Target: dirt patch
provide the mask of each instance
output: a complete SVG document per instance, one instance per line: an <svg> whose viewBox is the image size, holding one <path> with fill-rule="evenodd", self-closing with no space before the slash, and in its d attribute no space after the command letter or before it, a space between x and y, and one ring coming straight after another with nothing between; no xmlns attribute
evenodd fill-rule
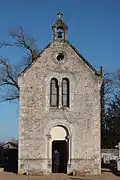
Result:
<svg viewBox="0 0 120 180"><path fill-rule="evenodd" d="M107 171L109 172L101 172L103 173L99 176L95 176L79 177L69 177L65 174L51 174L47 176L27 176L19 175L11 173L4 172L0 172L0 180L71 180L69 179L74 180L120 180L120 176L117 176L113 174L114 173Z"/></svg>
<svg viewBox="0 0 120 180"><path fill-rule="evenodd" d="M70 178L65 174L58 174L54 173L56 174L52 174L45 176L27 176L14 174L12 173L0 172L0 180L70 180Z"/></svg>
<svg viewBox="0 0 120 180"><path fill-rule="evenodd" d="M51 174L47 176L44 176L42 180L70 180L70 178L65 174L60 173L58 174L54 173L56 174Z"/></svg>

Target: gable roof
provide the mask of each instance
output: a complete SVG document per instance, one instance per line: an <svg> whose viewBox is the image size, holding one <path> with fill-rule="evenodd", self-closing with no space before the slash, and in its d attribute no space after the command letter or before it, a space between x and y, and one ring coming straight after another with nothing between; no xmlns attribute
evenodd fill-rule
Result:
<svg viewBox="0 0 120 180"><path fill-rule="evenodd" d="M9 147L9 145L11 149L17 149L18 147L18 143L16 142L7 142L5 143L1 146L5 149Z"/></svg>
<svg viewBox="0 0 120 180"><path fill-rule="evenodd" d="M76 53L88 66L88 67L94 71L96 75L101 76L102 76L102 73L98 71L85 59L73 45L67 40L66 41L68 44Z"/></svg>
<svg viewBox="0 0 120 180"><path fill-rule="evenodd" d="M85 65L86 63L88 67L94 71L97 76L102 76L102 72L98 71L85 59L73 45L67 40L61 40L61 42L66 42L76 53L85 63ZM46 49L50 47L50 45L54 42L50 42L38 55L36 59L27 66L19 76L20 76L26 72L28 68L29 69L32 65L32 63L33 65L36 61Z"/></svg>
<svg viewBox="0 0 120 180"><path fill-rule="evenodd" d="M51 41L38 55L35 60L30 63L22 72L23 73L19 74L19 76L17 77L19 77L27 71L32 65L32 63L33 65L36 61L47 48L49 48L52 43Z"/></svg>

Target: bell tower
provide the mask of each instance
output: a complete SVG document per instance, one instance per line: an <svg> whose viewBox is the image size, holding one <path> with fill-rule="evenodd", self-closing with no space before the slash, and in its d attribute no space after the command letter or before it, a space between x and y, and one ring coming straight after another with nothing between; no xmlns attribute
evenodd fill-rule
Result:
<svg viewBox="0 0 120 180"><path fill-rule="evenodd" d="M63 40L67 40L67 34L68 26L63 22L62 18L62 14L60 11L58 14L58 18L56 22L52 27L53 35L53 41L58 40L58 41Z"/></svg>

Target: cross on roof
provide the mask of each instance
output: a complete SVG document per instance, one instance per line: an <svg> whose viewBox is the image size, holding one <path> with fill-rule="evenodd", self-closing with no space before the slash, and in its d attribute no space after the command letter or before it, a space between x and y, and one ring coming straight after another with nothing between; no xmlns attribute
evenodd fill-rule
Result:
<svg viewBox="0 0 120 180"><path fill-rule="evenodd" d="M62 20L62 14L63 16L62 12L60 12L56 15L58 15L58 19L61 20Z"/></svg>

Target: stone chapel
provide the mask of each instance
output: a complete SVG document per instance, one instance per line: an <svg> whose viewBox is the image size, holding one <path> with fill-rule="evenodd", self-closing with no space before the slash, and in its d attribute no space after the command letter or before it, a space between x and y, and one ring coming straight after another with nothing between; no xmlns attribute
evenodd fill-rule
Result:
<svg viewBox="0 0 120 180"><path fill-rule="evenodd" d="M101 146L100 139L101 131L100 133L101 119L101 96L102 72L101 70L97 71L92 66L76 49L68 40L67 37L68 26L63 22L62 13L58 13L58 18L55 24L52 25L52 42L49 43L39 55L39 57L26 68L19 77L18 81L20 89L19 130L19 148L18 171L20 174L31 171L34 173L40 172L46 174L53 172L53 150L58 149L60 157L59 173L72 173L73 171L77 171L81 173L94 174L101 174Z"/></svg>

